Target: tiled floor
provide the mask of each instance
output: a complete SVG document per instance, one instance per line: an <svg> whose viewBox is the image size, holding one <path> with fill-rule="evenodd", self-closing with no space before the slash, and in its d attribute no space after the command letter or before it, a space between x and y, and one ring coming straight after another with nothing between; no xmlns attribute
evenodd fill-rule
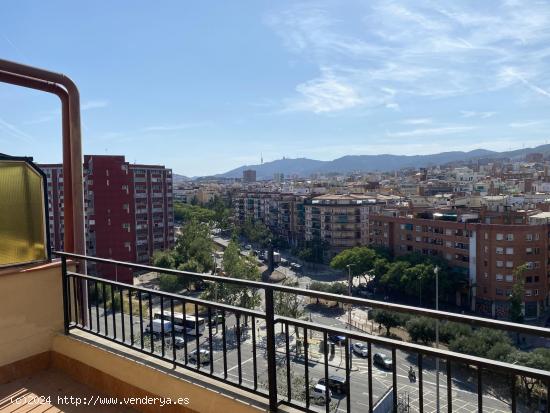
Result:
<svg viewBox="0 0 550 413"><path fill-rule="evenodd" d="M112 413L118 412L127 413L132 413L136 411L124 405L124 399L115 399L92 389L71 379L63 373L53 370L46 370L25 378L20 379L0 386L0 412L12 412L21 413L26 412L39 413L46 412L51 413L62 412L66 413L87 412Z"/></svg>

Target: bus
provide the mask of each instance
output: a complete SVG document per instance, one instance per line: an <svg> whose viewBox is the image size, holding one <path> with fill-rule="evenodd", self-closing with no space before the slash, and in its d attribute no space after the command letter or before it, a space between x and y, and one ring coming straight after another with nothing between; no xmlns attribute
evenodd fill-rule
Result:
<svg viewBox="0 0 550 413"><path fill-rule="evenodd" d="M184 321L183 313L174 312L174 323L173 327L176 332L182 332L184 327L186 335L196 335L198 330L198 335L202 335L205 329L205 319L201 317L196 318L195 316L186 314ZM172 320L172 316L171 311L164 310L162 314L159 312L154 313L154 319L162 319L170 321Z"/></svg>

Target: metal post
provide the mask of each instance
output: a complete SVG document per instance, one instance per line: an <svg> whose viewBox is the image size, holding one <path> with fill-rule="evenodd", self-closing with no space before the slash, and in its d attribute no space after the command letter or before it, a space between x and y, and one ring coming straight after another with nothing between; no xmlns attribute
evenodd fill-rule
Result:
<svg viewBox="0 0 550 413"><path fill-rule="evenodd" d="M436 413L440 413L440 396L439 375L439 357L436 357ZM440 310L439 309L439 305L438 282L439 267L437 265L434 270L436 285L436 311ZM436 337L436 348L439 348L439 317L436 320L436 327L435 331Z"/></svg>
<svg viewBox="0 0 550 413"><path fill-rule="evenodd" d="M272 288L265 288L265 307L266 320L267 356L269 399L269 412L277 412L278 408L276 373L276 360L275 337L274 306L274 294Z"/></svg>
<svg viewBox="0 0 550 413"><path fill-rule="evenodd" d="M352 295L352 282L351 267L355 265L353 264L349 264L347 265L348 271L348 296L351 297ZM351 313L352 305L348 303L348 327L351 331ZM350 370L352 367L352 363L353 353L352 351L349 355L349 366ZM351 348L352 343L350 338L347 339L345 344Z"/></svg>
<svg viewBox="0 0 550 413"><path fill-rule="evenodd" d="M64 256L61 258L62 280L63 301L64 321L64 334L67 335L69 334L69 319L68 300L70 299L68 296L68 289L67 266L67 260Z"/></svg>

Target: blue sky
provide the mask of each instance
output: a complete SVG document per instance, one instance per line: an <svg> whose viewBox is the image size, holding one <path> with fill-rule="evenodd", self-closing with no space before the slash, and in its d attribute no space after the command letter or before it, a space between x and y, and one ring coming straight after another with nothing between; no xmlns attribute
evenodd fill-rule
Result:
<svg viewBox="0 0 550 413"><path fill-rule="evenodd" d="M81 88L84 153L125 155L130 162L165 164L176 172L192 176L223 172L241 165L273 160L287 156L329 160L348 154L419 154L480 148L504 150L544 144L550 136L550 1L310 1L231 1L203 2L171 1L102 1L86 2L23 0L4 4L0 16L0 56L69 74ZM0 153L34 156L38 162L55 162L61 159L60 117L57 99L40 93L0 84Z"/></svg>

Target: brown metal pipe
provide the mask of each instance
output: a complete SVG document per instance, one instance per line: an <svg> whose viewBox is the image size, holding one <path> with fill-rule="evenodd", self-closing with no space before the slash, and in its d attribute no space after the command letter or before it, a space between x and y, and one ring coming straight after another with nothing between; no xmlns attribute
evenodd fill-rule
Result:
<svg viewBox="0 0 550 413"><path fill-rule="evenodd" d="M72 196L73 206L72 210L73 214L72 231L74 235L74 252L85 254L85 248L84 199L83 188L83 166L80 117L80 101L78 88L74 82L68 77L62 74L14 62L2 59L0 59L0 70L11 73L48 82L52 82L63 86L66 90L68 95L68 111L70 144L68 150L70 153L70 161L65 156L66 154L64 150L64 164L69 161L71 167L69 176L64 175L64 181L69 179ZM67 213L67 205L65 204L65 213ZM66 227L65 231L71 228Z"/></svg>
<svg viewBox="0 0 550 413"><path fill-rule="evenodd" d="M55 94L60 99L62 108L62 131L63 163L63 172L65 177L71 177L70 146L69 107L69 96L66 90L62 87L55 83L6 72L0 70L0 82L2 82ZM71 179L64 179L63 185L64 191L64 251L74 251L73 211L73 200L72 191L70 185Z"/></svg>

